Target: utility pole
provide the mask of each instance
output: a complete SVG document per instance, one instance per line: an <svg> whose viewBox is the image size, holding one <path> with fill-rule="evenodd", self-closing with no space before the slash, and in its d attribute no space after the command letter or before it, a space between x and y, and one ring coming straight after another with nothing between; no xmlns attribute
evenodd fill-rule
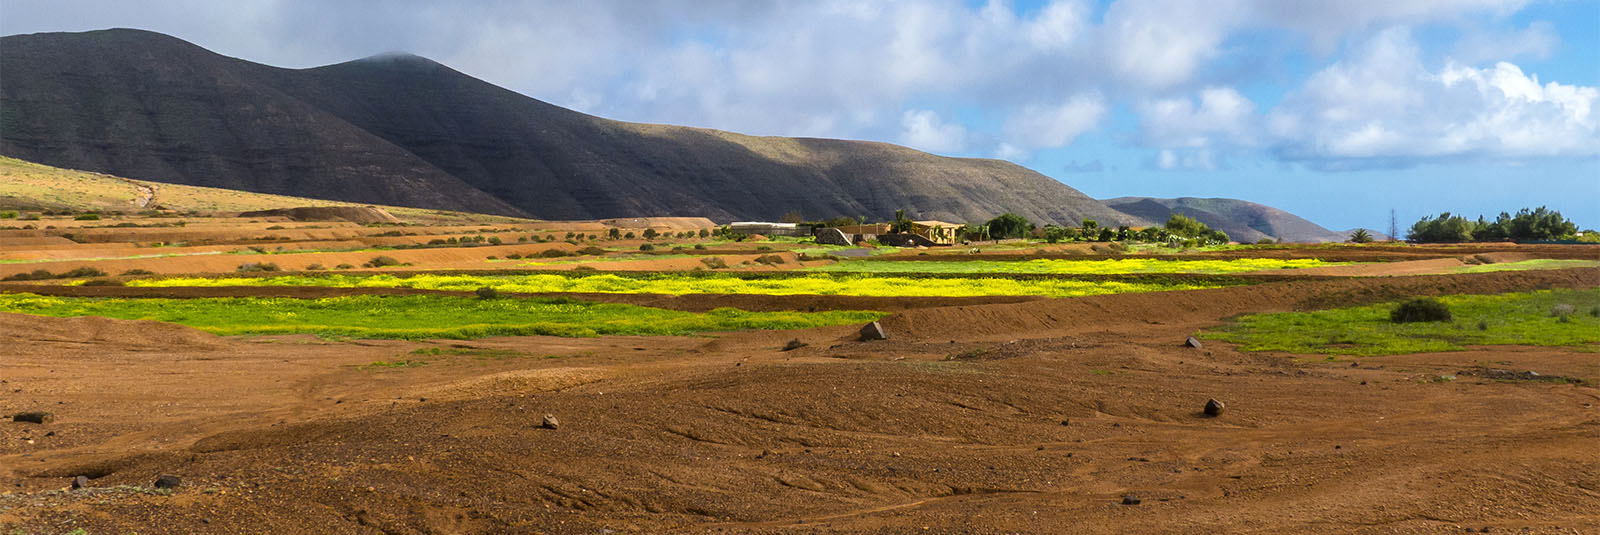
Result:
<svg viewBox="0 0 1600 535"><path fill-rule="evenodd" d="M1398 232L1395 209L1391 208L1389 228L1389 241L1392 242L1398 241L1398 237L1397 234Z"/></svg>

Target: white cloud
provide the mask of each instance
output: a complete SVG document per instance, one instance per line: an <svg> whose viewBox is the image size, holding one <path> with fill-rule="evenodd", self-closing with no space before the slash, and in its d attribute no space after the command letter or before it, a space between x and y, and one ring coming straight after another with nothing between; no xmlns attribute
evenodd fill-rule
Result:
<svg viewBox="0 0 1600 535"><path fill-rule="evenodd" d="M1024 107L1007 121L1006 130L1007 143L1018 147L1045 148L1054 148L1068 145L1079 135L1094 128L1107 111L1104 99L1099 93L1088 93L1073 96L1056 105L1037 105Z"/></svg>
<svg viewBox="0 0 1600 535"><path fill-rule="evenodd" d="M955 153L965 149L968 135L967 129L959 124L946 123L941 120L936 112L929 110L907 110L902 114L900 144L925 151L939 153Z"/></svg>
<svg viewBox="0 0 1600 535"><path fill-rule="evenodd" d="M1142 134L1146 144L1161 147L1203 147L1220 142L1238 145L1253 145L1255 140L1256 121L1255 104L1231 87L1212 87L1199 91L1198 105L1188 97L1154 100L1140 106ZM1224 136L1223 140L1215 140L1215 136Z"/></svg>
<svg viewBox="0 0 1600 535"><path fill-rule="evenodd" d="M1552 24L1544 21L1535 21L1525 28L1505 31L1474 29L1466 33L1456 44L1451 54L1451 59L1468 64L1480 64L1485 62L1516 59L1522 57L1541 59L1549 57L1561 41Z"/></svg>
<svg viewBox="0 0 1600 535"><path fill-rule="evenodd" d="M1335 168L1410 165L1424 161L1451 158L1478 158L1498 160L1556 156L1587 156L1600 154L1600 139L1595 111L1600 105L1600 89L1541 82L1512 63L1502 62L1483 69L1452 62L1436 72L1425 68L1407 30L1396 27L1382 32L1355 55L1318 72L1269 115L1270 132L1278 138L1280 156L1317 166Z"/></svg>

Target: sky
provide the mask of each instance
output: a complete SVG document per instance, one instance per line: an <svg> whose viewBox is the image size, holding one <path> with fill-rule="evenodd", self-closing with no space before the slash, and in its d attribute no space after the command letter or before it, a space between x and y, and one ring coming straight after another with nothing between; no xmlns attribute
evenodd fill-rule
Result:
<svg viewBox="0 0 1600 535"><path fill-rule="evenodd" d="M427 2L248 0L212 1L0 0L0 35L129 27L170 34L225 55L282 67L306 68L389 52L415 53L534 98L618 120L700 126L752 134L860 139L896 143L943 155L1009 159L1099 198L1127 196L1240 198L1281 208L1336 230L1365 227L1386 232L1394 209L1402 230L1421 217L1446 211L1474 216L1543 205L1559 210L1585 228L1600 226L1600 0L937 0L869 1L623 0Z"/></svg>

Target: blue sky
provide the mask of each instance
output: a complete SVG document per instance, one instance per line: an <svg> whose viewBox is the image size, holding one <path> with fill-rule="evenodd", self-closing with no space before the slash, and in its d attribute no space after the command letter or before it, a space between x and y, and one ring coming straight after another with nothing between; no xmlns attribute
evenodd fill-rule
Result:
<svg viewBox="0 0 1600 535"><path fill-rule="evenodd" d="M227 55L284 67L311 67L394 50L415 53L539 99L610 118L709 127L760 135L818 136L886 141L946 155L1009 159L1096 196L1234 197L1273 205L1337 230L1360 226L1386 231L1391 208L1404 226L1424 215L1445 211L1477 215L1547 204L1590 228L1600 226L1600 2L1592 0L1060 0L998 1L951 0L756 2L725 0L392 2L8 0L0 4L0 34L134 27L167 33Z"/></svg>

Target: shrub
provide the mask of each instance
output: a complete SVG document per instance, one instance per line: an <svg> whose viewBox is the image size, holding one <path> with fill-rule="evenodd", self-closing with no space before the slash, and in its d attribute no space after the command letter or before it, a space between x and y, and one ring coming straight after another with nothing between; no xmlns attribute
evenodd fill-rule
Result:
<svg viewBox="0 0 1600 535"><path fill-rule="evenodd" d="M642 234L643 238L648 240L653 239L660 235L656 230L652 229L645 229Z"/></svg>
<svg viewBox="0 0 1600 535"><path fill-rule="evenodd" d="M1009 212L993 218L986 225L991 236L997 239L1026 237L1034 229L1034 224L1022 216Z"/></svg>
<svg viewBox="0 0 1600 535"><path fill-rule="evenodd" d="M700 260L701 262L711 269L723 269L728 267L725 261L719 257L711 257Z"/></svg>
<svg viewBox="0 0 1600 535"><path fill-rule="evenodd" d="M120 276L134 276L151 275L155 274L151 271L142 269L131 269L121 273Z"/></svg>
<svg viewBox="0 0 1600 535"><path fill-rule="evenodd" d="M312 271L318 271L327 269L322 264L318 263L314 263L306 266L305 270Z"/></svg>
<svg viewBox="0 0 1600 535"><path fill-rule="evenodd" d="M599 271L595 268L590 266L583 265L575 266L571 271Z"/></svg>
<svg viewBox="0 0 1600 535"><path fill-rule="evenodd" d="M537 254L538 257L543 258L555 258L568 256L571 254L566 251L561 249L547 249Z"/></svg>
<svg viewBox="0 0 1600 535"><path fill-rule="evenodd" d="M496 236L487 238L487 242L493 245L500 245L503 243L502 239Z"/></svg>
<svg viewBox="0 0 1600 535"><path fill-rule="evenodd" d="M346 263L341 263L336 266L335 269L342 270L352 269L356 266Z"/></svg>
<svg viewBox="0 0 1600 535"><path fill-rule="evenodd" d="M777 255L764 255L759 257L755 261L758 263L765 265L771 265L784 264L785 262L783 258Z"/></svg>
<svg viewBox="0 0 1600 535"><path fill-rule="evenodd" d="M627 239L635 239L636 235L632 232L627 232L629 233L624 234L624 238Z"/></svg>
<svg viewBox="0 0 1600 535"><path fill-rule="evenodd" d="M607 251L601 247L590 246L577 250L578 255L593 256L604 255Z"/></svg>
<svg viewBox="0 0 1600 535"><path fill-rule="evenodd" d="M1576 308L1572 305L1563 303L1564 304L1558 304L1552 307L1551 315L1559 317L1571 315L1576 312Z"/></svg>
<svg viewBox="0 0 1600 535"><path fill-rule="evenodd" d="M81 221L96 221L101 219L100 215L93 213L87 213L85 214L81 214L74 217L74 220Z"/></svg>
<svg viewBox="0 0 1600 535"><path fill-rule="evenodd" d="M521 254L513 253L511 254L506 255L506 259L516 260L524 258Z"/></svg>
<svg viewBox="0 0 1600 535"><path fill-rule="evenodd" d="M710 236L710 231L707 229L700 229L698 232L698 237L702 238L706 238Z"/></svg>
<svg viewBox="0 0 1600 535"><path fill-rule="evenodd" d="M0 211L0 219L14 219L18 217L18 212L9 210L7 211Z"/></svg>
<svg viewBox="0 0 1600 535"><path fill-rule="evenodd" d="M77 278L96 277L107 276L106 272L96 268L84 266L69 271L61 274L57 278Z"/></svg>
<svg viewBox="0 0 1600 535"><path fill-rule="evenodd" d="M83 283L82 286L112 286L114 287L125 286L125 283L112 279L93 279Z"/></svg>
<svg viewBox="0 0 1600 535"><path fill-rule="evenodd" d="M764 246L758 246L755 250L762 251L771 251L773 247L762 245Z"/></svg>
<svg viewBox="0 0 1600 535"><path fill-rule="evenodd" d="M621 233L620 229L614 228L609 229L607 234L609 239L617 239L621 238Z"/></svg>
<svg viewBox="0 0 1600 535"><path fill-rule="evenodd" d="M373 258L364 265L367 267L371 267L375 268L392 266L396 266L402 264L398 260L388 256L378 256Z"/></svg>
<svg viewBox="0 0 1600 535"><path fill-rule="evenodd" d="M476 288L475 294L480 299L495 299L499 297L499 293L495 288L487 286Z"/></svg>
<svg viewBox="0 0 1600 535"><path fill-rule="evenodd" d="M1273 245L1277 243L1276 240L1269 237L1263 237L1256 242L1256 244L1261 245Z"/></svg>
<svg viewBox="0 0 1600 535"><path fill-rule="evenodd" d="M706 248L704 244L697 244L692 247L696 250L706 250Z"/></svg>
<svg viewBox="0 0 1600 535"><path fill-rule="evenodd" d="M654 245L647 243L639 245L639 250L643 252L647 252L654 251L655 248Z"/></svg>
<svg viewBox="0 0 1600 535"><path fill-rule="evenodd" d="M1433 322L1450 321L1452 316L1447 306L1438 300L1431 298L1417 298L1412 300L1402 303L1391 312L1390 318L1393 323Z"/></svg>
<svg viewBox="0 0 1600 535"><path fill-rule="evenodd" d="M237 269L238 272L276 272L282 269L274 263L261 262L263 263L249 263L241 264Z"/></svg>
<svg viewBox="0 0 1600 535"><path fill-rule="evenodd" d="M32 213L26 213L19 216L18 220L29 221L35 221L40 220L40 215Z"/></svg>
<svg viewBox="0 0 1600 535"><path fill-rule="evenodd" d="M488 256L487 255L486 260L498 260L498 257L496 256Z"/></svg>

